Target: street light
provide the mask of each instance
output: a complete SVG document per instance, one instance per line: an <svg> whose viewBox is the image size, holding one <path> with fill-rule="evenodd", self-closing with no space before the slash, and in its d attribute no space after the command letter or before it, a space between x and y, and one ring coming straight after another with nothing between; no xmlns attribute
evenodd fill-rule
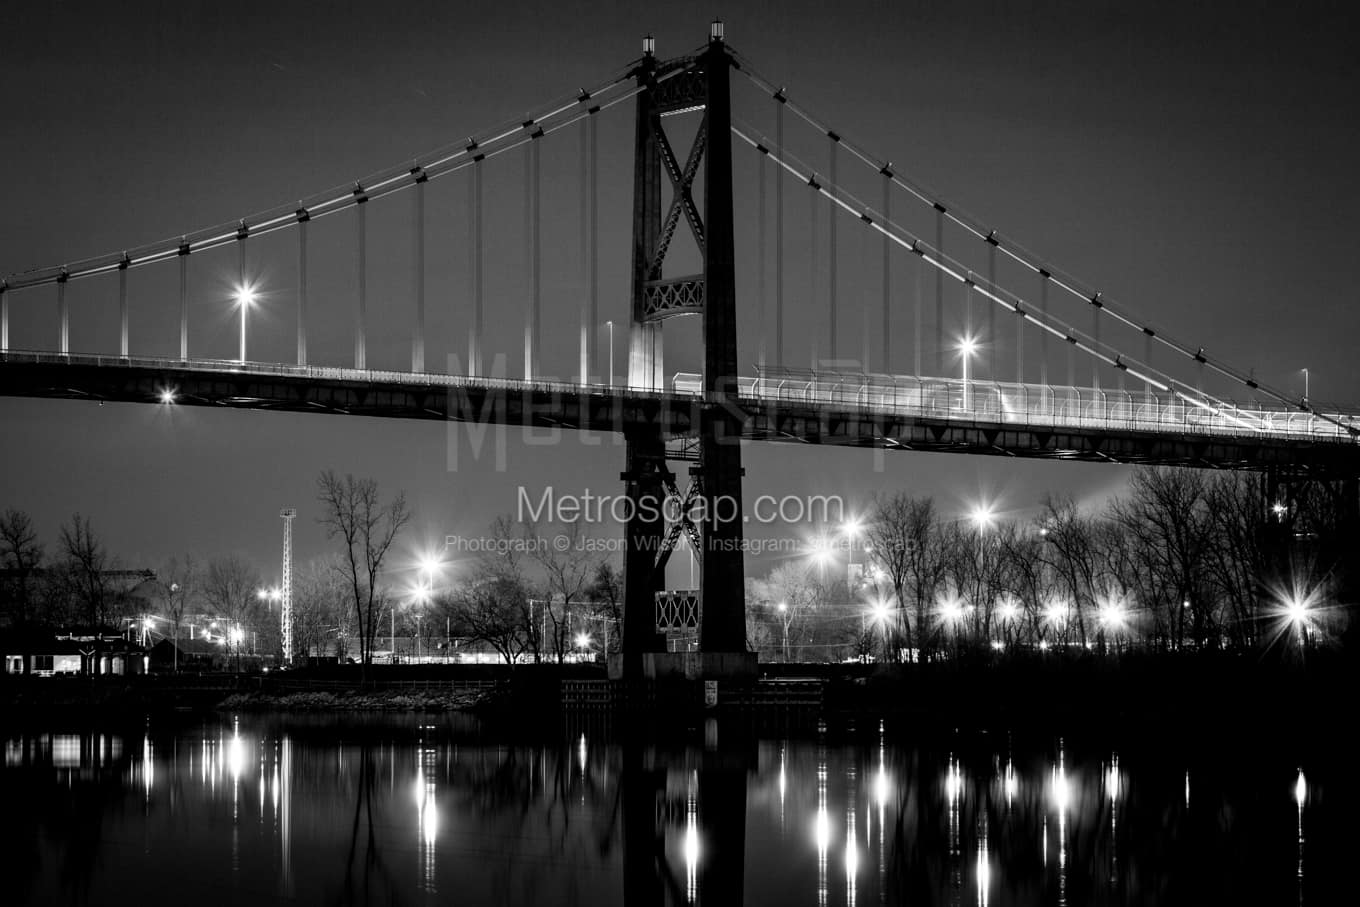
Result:
<svg viewBox="0 0 1360 907"><path fill-rule="evenodd" d="M244 282L236 288L234 297L240 309L240 327L239 360L243 365L246 360L246 333L247 311L255 302L257 298L254 288L251 284Z"/></svg>
<svg viewBox="0 0 1360 907"><path fill-rule="evenodd" d="M975 338L970 335L965 335L961 340L958 346L962 362L963 400L962 408L966 411L971 409L969 397L970 393L969 365L971 360L976 353L978 345Z"/></svg>
<svg viewBox="0 0 1360 907"><path fill-rule="evenodd" d="M614 322L610 320L606 322L609 335L609 379L608 384L611 388L614 384Z"/></svg>

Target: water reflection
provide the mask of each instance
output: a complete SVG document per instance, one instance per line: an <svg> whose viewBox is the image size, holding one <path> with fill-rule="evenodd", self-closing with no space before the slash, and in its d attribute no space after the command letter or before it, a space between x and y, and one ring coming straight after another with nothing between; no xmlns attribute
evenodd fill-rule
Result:
<svg viewBox="0 0 1360 907"><path fill-rule="evenodd" d="M977 903L1112 904L1200 900L1206 892L1223 891L1254 901L1304 898L1305 809L1314 875L1350 825L1328 826L1319 771L1286 767L1224 776L1197 772L1196 811L1187 809L1188 771L1154 754L1075 749L1063 740L1026 745L986 738L896 741L880 727L867 737L756 739L747 728L712 725L701 736L651 741L592 727L537 741L492 739L461 718L328 721L244 716L178 726L140 725L126 731L6 732L0 791L14 818L5 831L7 903L130 902L137 880L155 876L189 902L297 899L320 903L432 903L656 905Z"/></svg>

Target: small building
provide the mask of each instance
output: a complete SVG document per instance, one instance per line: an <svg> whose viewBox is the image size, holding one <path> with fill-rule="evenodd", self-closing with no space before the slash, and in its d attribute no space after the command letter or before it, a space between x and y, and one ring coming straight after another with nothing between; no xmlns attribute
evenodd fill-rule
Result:
<svg viewBox="0 0 1360 907"><path fill-rule="evenodd" d="M22 639L10 634L3 642L5 673L46 677L57 676L120 676L147 673L146 651L139 645L129 641L113 631L71 630L41 633L30 631L24 634Z"/></svg>

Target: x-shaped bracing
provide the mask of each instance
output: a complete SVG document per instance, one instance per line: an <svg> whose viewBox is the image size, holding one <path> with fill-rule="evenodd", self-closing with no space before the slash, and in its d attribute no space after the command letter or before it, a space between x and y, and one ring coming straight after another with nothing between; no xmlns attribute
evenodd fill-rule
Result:
<svg viewBox="0 0 1360 907"><path fill-rule="evenodd" d="M701 254L705 251L704 227L696 204L692 196L692 186L705 152L707 136L707 117L706 113L700 124L682 171L658 117L653 118L652 129L657 140L662 161L673 188L674 195L662 229L652 261L651 272L652 280L660 277L664 260L682 211Z"/></svg>
<svg viewBox="0 0 1360 907"><path fill-rule="evenodd" d="M702 564L702 547L700 531L689 513L700 497L702 492L702 485L697 474L692 478L682 499L673 475L668 474L663 481L670 499L680 501L680 509L677 517L670 525L658 551L654 569L658 573L663 572L683 530L686 534L695 556Z"/></svg>

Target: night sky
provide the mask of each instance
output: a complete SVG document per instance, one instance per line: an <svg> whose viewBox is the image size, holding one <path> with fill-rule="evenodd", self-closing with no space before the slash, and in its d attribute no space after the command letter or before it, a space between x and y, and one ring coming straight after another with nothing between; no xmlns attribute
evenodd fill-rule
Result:
<svg viewBox="0 0 1360 907"><path fill-rule="evenodd" d="M744 4L529 3L76 3L16 1L0 10L5 47L0 56L0 274L74 261L229 221L401 163L596 82L638 56L642 34L655 33L661 58L699 47L715 12L724 17L729 44L849 137L1178 337L1297 395L1308 366L1313 400L1360 403L1360 363L1350 346L1360 324L1355 277L1360 34L1344 3L1041 3L791 2ZM449 533L472 534L514 507L517 487L618 493L622 444L528 444L509 431L504 471L489 457L473 459L457 428L443 424L0 398L0 504L30 511L53 551L58 525L79 509L127 566L159 566L170 554L244 552L268 578L278 573L279 507L297 506L296 555L305 560L328 547L316 522L314 478L323 467L377 478L385 489L405 488L417 511L403 550L421 548ZM747 448L747 495L820 492L861 498L883 488L933 494L951 512L985 496L1006 514L1029 515L1049 490L1098 502L1127 480L1122 467L772 445ZM574 367L579 270L577 133L572 129L543 143L544 372L568 375ZM487 359L504 350L510 375L518 374L523 242L523 156L512 152L487 169ZM456 176L429 184L429 367L466 350L466 181ZM370 204L370 365L401 368L410 359L409 195ZM632 104L600 119L601 319L626 320ZM353 225L342 215L316 225L313 266L312 361L348 365ZM251 316L251 359L288 362L293 352L293 240L285 234L249 245L265 303ZM808 314L808 191L786 183L787 362L803 366L826 318ZM235 250L192 259L191 353L234 357L237 319L227 300ZM864 304L877 319L879 241L845 217L839 222L843 356L858 356ZM157 356L176 347L174 265L132 272L132 352ZM117 352L115 282L71 283L72 351ZM742 363L755 361L753 153L736 146L741 284ZM11 346L55 347L55 291L50 287L13 296ZM895 262L894 371L910 371L914 263ZM771 130L772 108L738 78L735 112ZM668 372L694 367L678 349L697 336L697 319L668 330ZM789 121L790 145L824 156L826 142ZM1013 362L1010 323L987 347L999 363ZM950 290L947 334L959 329L961 297ZM876 184L840 167L877 205ZM1062 381L1067 361L1053 354L1049 370ZM1036 284L1017 279L1012 289L1029 297ZM1155 365L1194 377L1166 357Z"/></svg>

